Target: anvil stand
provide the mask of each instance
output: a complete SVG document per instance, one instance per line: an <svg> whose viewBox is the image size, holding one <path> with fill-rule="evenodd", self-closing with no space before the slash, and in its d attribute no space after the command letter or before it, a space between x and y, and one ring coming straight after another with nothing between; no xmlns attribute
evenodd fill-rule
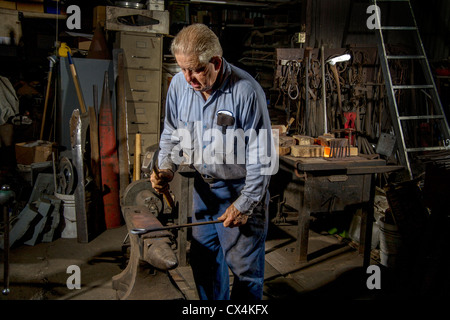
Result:
<svg viewBox="0 0 450 320"><path fill-rule="evenodd" d="M172 236L167 230L151 232L141 236L133 234L130 231L135 228L149 228L162 226L160 222L150 211L146 206L128 206L122 208L124 218L127 226L130 244L130 254L127 267L119 274L112 278L112 286L116 291L118 300L176 300L185 299L180 290L173 285L166 271L161 271L154 268L147 262L146 249L156 241L163 241Z"/></svg>

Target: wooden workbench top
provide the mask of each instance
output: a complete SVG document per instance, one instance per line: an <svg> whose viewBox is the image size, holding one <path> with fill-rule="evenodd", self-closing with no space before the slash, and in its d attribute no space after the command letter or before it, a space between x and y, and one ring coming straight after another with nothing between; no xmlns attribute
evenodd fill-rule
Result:
<svg viewBox="0 0 450 320"><path fill-rule="evenodd" d="M340 170L344 170L350 174L360 174L371 173L388 172L398 170L404 167L398 166L387 166L385 160L381 159L370 159L360 156L356 156L341 158L300 158L287 155L288 156L280 156L280 161L300 171L317 171Z"/></svg>

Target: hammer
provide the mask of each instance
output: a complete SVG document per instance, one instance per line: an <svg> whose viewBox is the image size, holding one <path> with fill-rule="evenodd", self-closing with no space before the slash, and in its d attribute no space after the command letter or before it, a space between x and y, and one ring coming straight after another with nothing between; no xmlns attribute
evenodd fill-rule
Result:
<svg viewBox="0 0 450 320"><path fill-rule="evenodd" d="M145 156L142 164L141 169L143 172L151 174L153 170L157 176L158 175L160 174L158 166L158 161L159 149L157 149L152 156L152 152L147 152ZM163 196L170 208L174 208L175 204L171 195L168 188L163 192Z"/></svg>

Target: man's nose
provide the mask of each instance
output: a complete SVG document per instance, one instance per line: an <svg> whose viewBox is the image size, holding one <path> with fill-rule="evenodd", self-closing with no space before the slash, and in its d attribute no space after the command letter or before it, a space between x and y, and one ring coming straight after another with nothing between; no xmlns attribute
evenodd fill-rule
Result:
<svg viewBox="0 0 450 320"><path fill-rule="evenodd" d="M190 83L192 80L192 72L189 70L187 70L183 72L184 74L184 76L187 82Z"/></svg>

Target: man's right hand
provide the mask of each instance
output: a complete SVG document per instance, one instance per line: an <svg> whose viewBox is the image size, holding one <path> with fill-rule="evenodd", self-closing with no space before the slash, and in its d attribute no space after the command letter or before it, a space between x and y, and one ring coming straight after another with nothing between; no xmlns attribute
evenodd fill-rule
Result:
<svg viewBox="0 0 450 320"><path fill-rule="evenodd" d="M159 174L156 174L154 170L152 173L150 179L152 186L155 190L156 191L161 194L168 190L169 186L169 182L173 180L174 174L171 170L165 169L161 169L160 171L159 169Z"/></svg>

